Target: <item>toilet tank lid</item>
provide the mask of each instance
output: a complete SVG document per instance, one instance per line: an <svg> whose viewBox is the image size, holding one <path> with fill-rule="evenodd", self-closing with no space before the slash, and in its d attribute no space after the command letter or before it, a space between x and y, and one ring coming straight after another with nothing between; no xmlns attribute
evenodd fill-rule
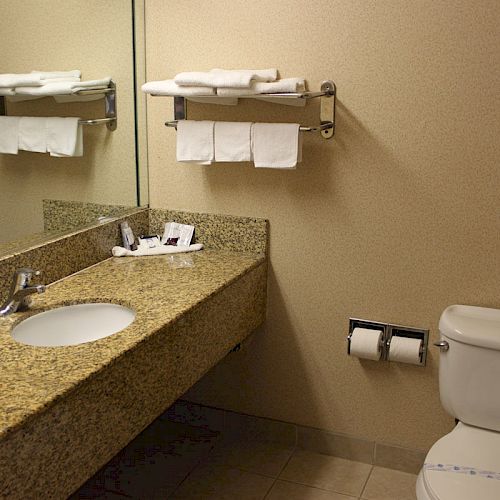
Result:
<svg viewBox="0 0 500 500"><path fill-rule="evenodd" d="M500 310L498 309L480 307L464 305L452 305L445 309L440 318L439 327L441 334L456 341L472 345L491 349L500 350Z"/></svg>

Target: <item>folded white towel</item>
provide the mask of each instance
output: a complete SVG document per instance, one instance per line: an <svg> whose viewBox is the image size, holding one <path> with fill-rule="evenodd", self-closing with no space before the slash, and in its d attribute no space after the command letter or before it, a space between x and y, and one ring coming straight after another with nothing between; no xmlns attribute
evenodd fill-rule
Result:
<svg viewBox="0 0 500 500"><path fill-rule="evenodd" d="M39 87L16 87L15 89L16 95L45 96L52 96L57 95L72 94L80 90L99 89L103 89L108 87L111 79L112 78L108 77L99 80L79 81L65 81L50 83L48 83Z"/></svg>
<svg viewBox="0 0 500 500"><path fill-rule="evenodd" d="M215 122L214 132L215 142L215 162L239 162L251 160L251 122Z"/></svg>
<svg viewBox="0 0 500 500"><path fill-rule="evenodd" d="M208 87L189 87L187 86L181 87L174 82L171 78L170 80L154 81L147 82L142 85L141 89L144 93L158 95L182 96L211 95L215 95L215 89Z"/></svg>
<svg viewBox="0 0 500 500"><path fill-rule="evenodd" d="M19 125L20 117L14 116L0 116L0 153L13 154L18 154L18 145Z"/></svg>
<svg viewBox="0 0 500 500"><path fill-rule="evenodd" d="M171 246L163 245L159 247L150 248L145 246L141 246L136 250L132 251L119 246L112 247L112 252L113 256L117 257L128 256L138 256L159 255L181 253L197 251L204 249L202 244L193 244L189 246Z"/></svg>
<svg viewBox="0 0 500 500"><path fill-rule="evenodd" d="M287 78L271 82L260 82L256 81L248 88L240 89L242 88L217 88L217 95L224 96L252 95L268 93L293 93L305 91L305 82L303 78Z"/></svg>
<svg viewBox="0 0 500 500"><path fill-rule="evenodd" d="M182 162L204 162L208 164L214 160L214 121L205 121L179 120L177 124L177 161Z"/></svg>
<svg viewBox="0 0 500 500"><path fill-rule="evenodd" d="M69 117L64 118L56 117L50 117L46 119L47 150L52 156L69 157L79 156L83 155L82 127L79 123L79 118Z"/></svg>
<svg viewBox="0 0 500 500"><path fill-rule="evenodd" d="M47 151L46 128L46 117L20 117L19 125L18 144L19 149L34 152L41 152L45 153Z"/></svg>
<svg viewBox="0 0 500 500"><path fill-rule="evenodd" d="M299 124L283 123L254 123L252 127L252 150L255 167L262 168L277 168L290 169L295 168L300 157L299 144Z"/></svg>
<svg viewBox="0 0 500 500"><path fill-rule="evenodd" d="M0 87L9 87L11 88L19 86L38 86L42 85L41 78L39 74L29 74L0 74Z"/></svg>
<svg viewBox="0 0 500 500"><path fill-rule="evenodd" d="M48 71L34 70L30 73L39 75L42 80L46 79L63 78L76 78L80 81L81 75L81 70L57 71Z"/></svg>
<svg viewBox="0 0 500 500"><path fill-rule="evenodd" d="M216 97L187 97L188 101L196 102L204 104L229 105L233 105L233 106L238 104L238 98L230 97L220 97L214 96ZM215 90L214 88L209 90ZM185 87L179 87L182 88L187 88Z"/></svg>
<svg viewBox="0 0 500 500"><path fill-rule="evenodd" d="M177 85L186 86L203 86L217 88L233 87L240 88L247 88L251 86L252 81L270 82L276 80L277 76L277 69L251 70L233 70L213 69L208 72L182 72L175 76L174 80Z"/></svg>

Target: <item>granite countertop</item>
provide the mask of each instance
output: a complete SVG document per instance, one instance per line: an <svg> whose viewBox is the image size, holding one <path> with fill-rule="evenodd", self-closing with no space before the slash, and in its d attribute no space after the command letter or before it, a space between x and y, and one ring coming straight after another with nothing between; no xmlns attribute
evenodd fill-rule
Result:
<svg viewBox="0 0 500 500"><path fill-rule="evenodd" d="M233 252L224 250L206 250L196 253L136 258L111 258L48 286L46 293L35 297L30 312L16 313L0 320L0 440L19 428L32 418L68 394L92 375L104 369L114 361L199 304L205 301L264 262L264 254ZM136 320L121 332L100 340L75 346L57 347L33 347L15 342L10 335L11 328L18 322L30 315L63 305L94 301L118 303L132 308L136 313Z"/></svg>

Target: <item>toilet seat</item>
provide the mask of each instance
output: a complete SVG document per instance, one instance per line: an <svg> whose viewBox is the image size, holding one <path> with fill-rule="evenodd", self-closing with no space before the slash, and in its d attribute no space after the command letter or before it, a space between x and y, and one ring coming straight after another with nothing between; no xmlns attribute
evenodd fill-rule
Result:
<svg viewBox="0 0 500 500"><path fill-rule="evenodd" d="M426 464L439 464L457 466L457 470L433 470L425 467L421 470L417 483L417 496L419 500L496 500L500 499L500 479L486 477L485 471L500 473L500 432L491 431L470 426L459 422L454 430L436 442L430 450L425 460ZM472 473L468 470L464 471L467 466L473 468Z"/></svg>

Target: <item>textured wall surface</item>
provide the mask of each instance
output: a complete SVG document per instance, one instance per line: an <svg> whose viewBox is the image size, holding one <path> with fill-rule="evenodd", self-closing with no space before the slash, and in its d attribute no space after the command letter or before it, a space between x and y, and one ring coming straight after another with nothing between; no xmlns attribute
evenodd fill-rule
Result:
<svg viewBox="0 0 500 500"><path fill-rule="evenodd" d="M103 126L87 126L84 130L84 156L80 158L53 158L46 154L21 152L17 155L0 155L0 185L3 193L0 199L0 242L43 230L42 198L50 198L124 205L136 205L133 87L132 10L130 1L70 0L65 1L3 0L0 4L0 15L2 22L0 41L4 48L0 62L0 73L19 73L34 70L63 70L80 69L85 80L111 76L117 85L118 129L111 133ZM104 101L72 104L56 104L52 97L39 100L8 104L8 113L29 116L79 116L83 118L98 118L104 116Z"/></svg>
<svg viewBox="0 0 500 500"><path fill-rule="evenodd" d="M496 0L471 1L387 0L372 2L341 0L326 2L220 0L216 2L186 0L180 3L146 0L147 80L166 79L183 70L207 70L213 67L239 68L278 67L282 76L305 76L313 90L327 77L337 82L339 99L337 133L331 142L309 134L304 139L304 161L296 171L258 170L250 164L224 164L205 167L175 162L175 131L162 125L173 116L171 98L148 98L148 127L151 207L263 217L270 220L270 265L267 327L241 355L218 366L189 394L190 398L220 407L327 429L383 442L424 449L451 428L453 421L441 408L438 391L438 353L432 347L426 368L357 360L346 356L346 336L349 316L431 328L431 341L436 340L439 315L448 304L461 303L500 307L499 239L500 60L497 40L500 6ZM302 110L252 102L230 109L198 105L192 116L231 120L292 121L317 122L317 102Z"/></svg>

